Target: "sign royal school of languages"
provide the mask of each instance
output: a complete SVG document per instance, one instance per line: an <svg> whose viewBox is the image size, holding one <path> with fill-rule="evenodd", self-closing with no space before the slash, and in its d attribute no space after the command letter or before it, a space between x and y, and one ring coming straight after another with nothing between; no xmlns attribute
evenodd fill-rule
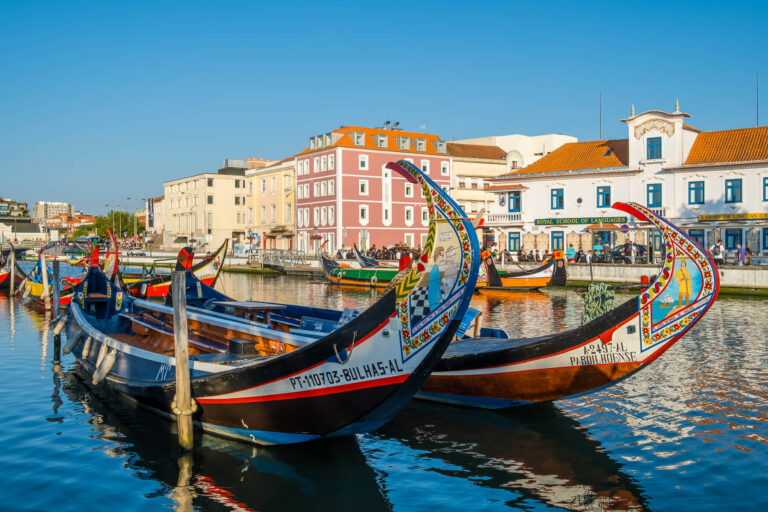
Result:
<svg viewBox="0 0 768 512"><path fill-rule="evenodd" d="M591 224L610 223L621 224L629 222L627 217L584 217L582 218L553 218L535 219L535 225L562 225L585 224Z"/></svg>

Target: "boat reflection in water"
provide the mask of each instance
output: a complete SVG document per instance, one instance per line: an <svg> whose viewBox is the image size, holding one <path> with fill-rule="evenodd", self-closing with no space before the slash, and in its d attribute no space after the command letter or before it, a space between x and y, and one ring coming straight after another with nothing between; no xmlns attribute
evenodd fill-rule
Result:
<svg viewBox="0 0 768 512"><path fill-rule="evenodd" d="M568 510L648 510L647 499L634 479L622 471L622 466L606 454L600 443L589 438L584 427L564 414L551 403L501 412L462 408L415 401L392 422L376 433L363 435L361 444L370 464L380 472L383 488L397 488L394 472L406 470L414 481L418 481L420 471L442 474L445 478L434 500L434 508L457 508L457 501L464 500L470 509L496 508L500 501L512 508L532 509L539 503ZM401 504L395 496L389 496L395 509ZM403 457L414 457L409 461L403 462Z"/></svg>
<svg viewBox="0 0 768 512"><path fill-rule="evenodd" d="M254 446L196 433L194 453L181 457L177 450L176 434L167 421L109 393L85 385L77 371L64 371L55 366L54 371L53 411L56 416L62 401L61 392L72 402L80 403L98 437L107 442L102 449L108 456L123 458L126 466L136 471L139 478L157 481L178 510L350 510L354 504L365 503L365 512L390 511L391 507L380 491L374 471L368 466L354 436L297 445L269 447Z"/></svg>

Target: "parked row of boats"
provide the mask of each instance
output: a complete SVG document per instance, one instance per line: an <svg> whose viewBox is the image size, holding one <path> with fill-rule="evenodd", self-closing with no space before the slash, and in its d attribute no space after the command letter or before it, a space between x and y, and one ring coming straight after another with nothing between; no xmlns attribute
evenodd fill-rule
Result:
<svg viewBox="0 0 768 512"><path fill-rule="evenodd" d="M393 272L378 300L365 311L323 309L304 305L234 300L213 288L223 261L223 252L194 266L190 249L181 252L176 269L185 271L193 411L179 411L175 406L174 312L171 307L170 276L163 283L139 279L129 284L109 255L103 269L96 251L84 276L73 287L69 308L57 328L66 330L65 352L72 352L94 384L104 385L163 415L192 414L196 426L215 434L262 444L292 443L374 430L390 420L412 398L484 408L505 408L586 394L622 380L652 362L684 335L712 305L719 290L719 276L709 255L677 227L640 205L618 203L613 206L659 228L665 241L666 259L657 277L640 296L577 328L547 336L514 339L501 329L483 327L475 336L466 333L477 313L469 305L483 273L486 287L504 287L504 277L479 248L474 226L457 204L416 167L404 160L387 166L422 188L430 217L429 233L422 254L399 270L372 266L373 272ZM565 270L563 259L554 256L548 263L552 277ZM342 280L352 277L339 264L330 275ZM165 305L145 299L165 295Z"/></svg>

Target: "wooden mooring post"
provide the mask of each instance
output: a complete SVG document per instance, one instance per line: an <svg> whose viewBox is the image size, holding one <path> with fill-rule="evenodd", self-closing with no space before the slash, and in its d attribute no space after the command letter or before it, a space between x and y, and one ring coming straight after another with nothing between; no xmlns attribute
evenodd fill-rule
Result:
<svg viewBox="0 0 768 512"><path fill-rule="evenodd" d="M60 313L60 263L58 259L54 259L52 263L52 295L53 317L56 318Z"/></svg>
<svg viewBox="0 0 768 512"><path fill-rule="evenodd" d="M42 250L39 257L40 258L42 283L43 287L42 296L46 310L50 310L51 306L49 300L50 291L48 277L46 259L45 253Z"/></svg>
<svg viewBox="0 0 768 512"><path fill-rule="evenodd" d="M12 296L14 295L15 283L15 268L16 264L15 257L15 252L12 245L11 247L11 251L9 256L10 260L10 284L9 282L10 290L9 295Z"/></svg>
<svg viewBox="0 0 768 512"><path fill-rule="evenodd" d="M188 451L193 449L193 439L192 416L194 409L191 394L189 363L188 332L186 306L186 271L173 271L172 278L172 291L174 322L174 346L176 369L176 394L172 404L172 410L177 418L179 448Z"/></svg>

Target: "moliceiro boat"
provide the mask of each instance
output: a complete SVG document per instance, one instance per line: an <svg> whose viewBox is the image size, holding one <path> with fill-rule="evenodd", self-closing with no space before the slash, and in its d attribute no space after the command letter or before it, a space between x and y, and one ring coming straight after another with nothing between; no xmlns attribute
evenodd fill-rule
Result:
<svg viewBox="0 0 768 512"><path fill-rule="evenodd" d="M454 336L469 305L477 276L479 250L474 230L459 207L420 170L404 160L387 166L422 188L431 219L423 256L412 263L406 275L368 309L357 314L326 313L311 307L254 302L235 302L212 296L187 308L192 395L197 405L192 417L198 427L219 435L262 444L293 443L374 430L392 418L420 388ZM112 284L95 266L90 268L67 311L65 353L71 351L94 383L101 383L164 415L172 415L175 386L173 311L170 307L131 297ZM307 336L301 328L306 321L332 326L318 336Z"/></svg>
<svg viewBox="0 0 768 512"><path fill-rule="evenodd" d="M534 338L514 339L495 337L459 340L451 345L417 396L424 399L457 404L490 408L502 408L555 400L589 393L615 383L642 369L661 355L683 336L707 311L715 301L719 290L719 274L709 254L677 227L648 209L635 203L617 203L612 206L656 226L663 236L666 256L657 278L637 297L578 328L556 334Z"/></svg>
<svg viewBox="0 0 768 512"><path fill-rule="evenodd" d="M180 250L175 270L191 270L201 282L213 287L223 267L229 240L225 239L219 249L210 257L204 259L193 265L194 251L188 247ZM131 295L142 298L155 297L166 297L171 283L171 273L157 275L149 279L142 279L141 276L123 275L122 280Z"/></svg>
<svg viewBox="0 0 768 512"><path fill-rule="evenodd" d="M10 252L9 254L0 265L0 290L10 290L11 262ZM18 264L16 264L16 269L14 272L14 289L17 289L23 282L25 278L23 272L19 274L18 268ZM14 251L13 245L11 245L10 251Z"/></svg>
<svg viewBox="0 0 768 512"><path fill-rule="evenodd" d="M539 267L534 269L511 272L497 270L492 255L485 250L482 254L482 262L477 286L478 290L486 289L505 290L530 290L550 286L566 286L566 268L567 264L562 251L554 251L553 255Z"/></svg>

